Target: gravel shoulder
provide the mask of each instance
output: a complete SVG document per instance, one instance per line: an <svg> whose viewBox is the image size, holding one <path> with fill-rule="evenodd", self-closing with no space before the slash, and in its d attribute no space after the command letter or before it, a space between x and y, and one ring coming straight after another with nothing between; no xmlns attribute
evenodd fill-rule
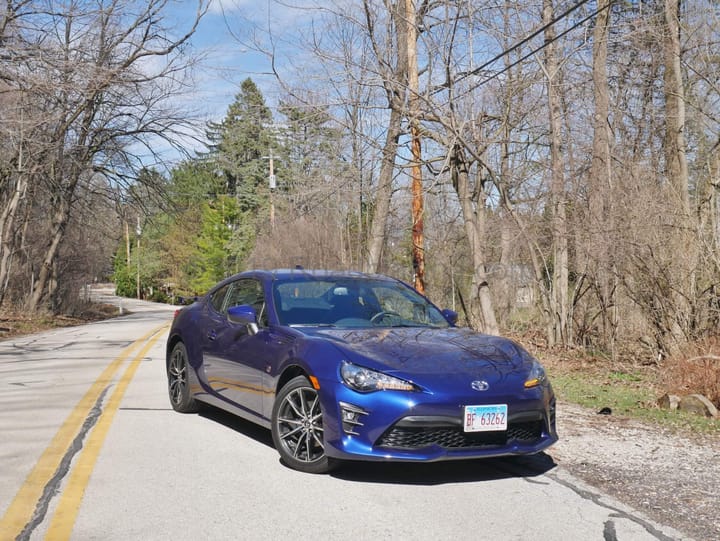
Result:
<svg viewBox="0 0 720 541"><path fill-rule="evenodd" d="M665 524L698 540L720 539L720 439L717 435L682 434L622 416L602 415L572 404L561 403L558 412L558 429L561 440L548 451L557 464L573 475L660 523Z"/></svg>

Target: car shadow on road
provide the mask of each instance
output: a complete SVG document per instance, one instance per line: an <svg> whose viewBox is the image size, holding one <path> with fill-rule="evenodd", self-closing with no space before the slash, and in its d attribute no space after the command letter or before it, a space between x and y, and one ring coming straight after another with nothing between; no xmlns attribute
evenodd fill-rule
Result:
<svg viewBox="0 0 720 541"><path fill-rule="evenodd" d="M330 475L335 478L354 482L418 485L435 485L453 483L488 481L509 478L531 478L541 476L557 466L552 457L544 453L539 453L534 455L425 463L383 462L342 461ZM214 407L202 404L199 415L211 421L218 423L275 451L270 431L251 422Z"/></svg>
<svg viewBox="0 0 720 541"><path fill-rule="evenodd" d="M224 426L238 433L248 437L259 443L263 444L275 450L270 430L264 428L256 424L236 416L223 410L205 404L201 404L199 414L200 416Z"/></svg>
<svg viewBox="0 0 720 541"><path fill-rule="evenodd" d="M453 483L488 481L509 478L531 478L541 476L557 466L552 457L544 453L540 453L533 455L525 456L448 461L427 463L373 462L344 462L331 476L345 480L362 482L417 485L435 485Z"/></svg>

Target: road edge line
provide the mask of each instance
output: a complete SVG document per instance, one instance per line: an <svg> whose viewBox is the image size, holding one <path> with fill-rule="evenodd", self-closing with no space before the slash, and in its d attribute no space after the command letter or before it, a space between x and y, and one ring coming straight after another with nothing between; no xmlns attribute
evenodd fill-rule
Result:
<svg viewBox="0 0 720 541"><path fill-rule="evenodd" d="M48 482L52 479L68 449L100 395L111 382L123 362L145 341L168 324L163 325L147 333L124 349L101 373L70 413L25 479L0 521L0 539L16 539L32 519L40 499Z"/></svg>
<svg viewBox="0 0 720 541"><path fill-rule="evenodd" d="M84 494L112 422L127 389L139 367L140 363L163 335L164 331L169 328L169 323L156 330L155 336L151 336L145 345L132 361L123 374L78 457L58 503L45 535L45 539L54 541L69 539L72 533Z"/></svg>

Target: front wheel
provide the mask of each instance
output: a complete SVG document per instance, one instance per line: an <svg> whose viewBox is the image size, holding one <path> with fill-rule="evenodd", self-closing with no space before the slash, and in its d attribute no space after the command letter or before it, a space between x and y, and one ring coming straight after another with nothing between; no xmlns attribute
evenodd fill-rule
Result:
<svg viewBox="0 0 720 541"><path fill-rule="evenodd" d="M294 469L308 473L327 473L334 467L334 461L325 455L323 416L318 393L304 376L298 376L288 382L277 395L272 412L272 435L275 446L285 464Z"/></svg>

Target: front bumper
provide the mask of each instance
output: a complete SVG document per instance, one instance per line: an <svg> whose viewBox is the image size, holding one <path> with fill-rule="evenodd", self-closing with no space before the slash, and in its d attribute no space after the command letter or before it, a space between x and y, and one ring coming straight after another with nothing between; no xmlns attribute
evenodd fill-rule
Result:
<svg viewBox="0 0 720 541"><path fill-rule="evenodd" d="M555 398L549 386L524 391L518 394L490 397L481 402L476 395L449 398L430 394L389 391L361 394L339 385L332 400L325 397L324 407L325 449L328 456L341 459L381 461L434 461L530 454L538 453L558 441L555 422ZM463 414L465 405L481 405L486 404L506 403L508 407L508 427L506 431L482 432L463 432ZM351 423L342 423L349 406L355 413Z"/></svg>

